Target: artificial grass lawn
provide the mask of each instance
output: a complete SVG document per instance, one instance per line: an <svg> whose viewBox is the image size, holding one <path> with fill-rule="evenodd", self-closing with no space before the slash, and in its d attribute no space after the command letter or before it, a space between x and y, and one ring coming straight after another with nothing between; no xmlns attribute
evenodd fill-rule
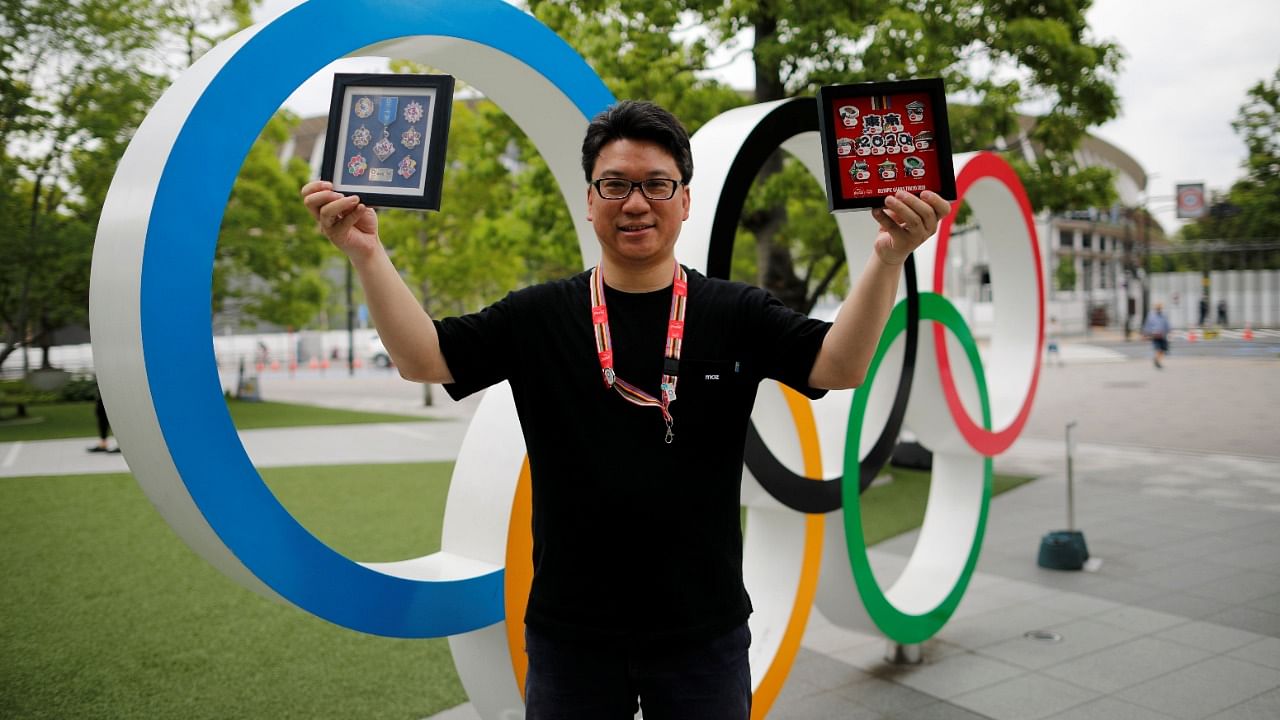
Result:
<svg viewBox="0 0 1280 720"><path fill-rule="evenodd" d="M889 483L873 485L860 498L865 542L869 546L918 527L922 524L929 488L929 472L889 466L884 472L893 478ZM1031 478L993 474L992 485L992 497L1029 481Z"/></svg>
<svg viewBox="0 0 1280 720"><path fill-rule="evenodd" d="M340 628L291 607L271 602L233 583L187 548L162 520L129 474L0 479L0 577L0 718L308 718L422 718L465 701L445 640L399 640L368 636ZM279 498L302 523L340 552L362 560L390 560L426 554L438 550L441 514L452 464L268 469L261 471Z"/></svg>
<svg viewBox="0 0 1280 720"><path fill-rule="evenodd" d="M427 418L381 413L374 413L272 402L249 402L229 400L227 404L235 426L240 430L285 427L394 422L421 422ZM29 418L13 418L11 408L5 408L4 419L0 420L0 442L28 441L67 438L90 438L98 436L93 402L69 402L63 403L28 405L27 410Z"/></svg>
<svg viewBox="0 0 1280 720"><path fill-rule="evenodd" d="M164 523L129 474L0 478L0 578L0 718L308 718L422 718L466 701L445 640L399 640L360 635L240 588L189 550ZM436 552L452 463L419 464L263 469L262 474L278 498L303 525L339 552L363 561L387 561ZM869 545L919 525L928 486L928 474L893 468L893 482L870 489L861 500ZM1026 481L996 476L998 493Z"/></svg>

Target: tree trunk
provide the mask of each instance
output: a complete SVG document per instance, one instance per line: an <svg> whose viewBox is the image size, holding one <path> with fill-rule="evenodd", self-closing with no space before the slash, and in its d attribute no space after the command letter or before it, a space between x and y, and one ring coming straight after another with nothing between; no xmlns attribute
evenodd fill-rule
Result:
<svg viewBox="0 0 1280 720"><path fill-rule="evenodd" d="M785 205L779 205L744 217L741 224L755 237L757 266L757 284L772 293L787 306L802 311L806 303L806 283L796 275L793 261L789 248L775 244L777 235L788 220ZM760 50L776 42L777 20L773 15L761 15L754 21L755 39L753 62L756 77L755 100L760 103L786 98L786 91L780 64L763 59ZM755 180L758 185L783 169L783 154L780 150L773 153L763 166Z"/></svg>

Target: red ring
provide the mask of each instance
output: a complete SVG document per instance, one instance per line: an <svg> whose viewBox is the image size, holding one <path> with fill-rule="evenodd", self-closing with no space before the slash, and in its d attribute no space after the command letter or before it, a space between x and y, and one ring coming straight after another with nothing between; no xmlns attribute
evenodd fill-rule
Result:
<svg viewBox="0 0 1280 720"><path fill-rule="evenodd" d="M941 293L946 269L947 248L954 219L969 188L980 179L991 178L1003 183L1019 204L1030 240L1037 290L1037 341L1033 372L1027 395L1015 418L1007 427L988 431L972 420L961 402L954 380L945 341L944 327L939 323L933 323L935 353L942 389L948 408L962 435L975 451L987 457L995 456L1007 449L1020 434L1029 416L1038 383L1041 366L1041 355L1044 339L1044 282L1040 255L1032 210L1024 189L1012 167L995 154L982 152L970 159L957 177L957 200L950 215L943 219L938 231L933 282L934 291Z"/></svg>

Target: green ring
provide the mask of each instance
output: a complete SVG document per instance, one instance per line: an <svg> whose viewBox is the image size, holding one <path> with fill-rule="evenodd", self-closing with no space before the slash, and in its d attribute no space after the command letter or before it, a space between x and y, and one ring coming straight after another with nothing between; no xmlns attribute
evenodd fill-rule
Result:
<svg viewBox="0 0 1280 720"><path fill-rule="evenodd" d="M880 364L892 343L906 328L906 301L897 304L891 314L869 367L865 382L855 393L847 432L842 483L842 495L847 547L854 580L866 611L875 624L888 638L903 644L919 643L933 636L953 614L969 583L980 552L991 495L992 461L990 457L984 458L983 495L976 529L965 565L957 582L939 605L922 615L911 615L901 612L885 597L870 566L862 528L858 474L862 423L872 384ZM991 429L989 398L982 365L974 338L956 308L942 296L935 293L920 293L920 318L941 323L953 332L962 345L974 373L980 400L983 429Z"/></svg>

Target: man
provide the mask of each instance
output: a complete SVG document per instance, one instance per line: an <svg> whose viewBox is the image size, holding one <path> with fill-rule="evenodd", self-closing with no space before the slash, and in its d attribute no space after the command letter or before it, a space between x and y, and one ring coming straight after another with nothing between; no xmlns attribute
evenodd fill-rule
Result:
<svg viewBox="0 0 1280 720"><path fill-rule="evenodd" d="M519 290L479 313L433 322L399 277L378 240L376 216L355 197L343 197L321 181L303 187L304 202L328 237L349 256L360 276L376 326L403 377L442 384L455 399L506 379L511 385L530 459L533 487L534 576L526 616L526 718L631 718L640 706L647 718L746 719L750 708L749 633L746 622L752 606L743 585L739 498L745 432L759 380L773 377L817 398L826 390L860 384L895 298L902 263L951 209L940 196L898 194L873 213L881 226L874 253L833 326L795 313L758 288L704 277L675 263L674 245L690 209L693 166L687 133L672 115L649 102L621 102L592 120L582 147L589 217L602 249L598 268L569 278Z"/></svg>
<svg viewBox="0 0 1280 720"><path fill-rule="evenodd" d="M1167 337L1170 330L1170 324L1162 312L1162 304L1156 303L1153 307L1151 312L1143 323L1143 335L1151 339L1154 352L1154 366L1158 369L1162 369L1162 361L1169 347Z"/></svg>

